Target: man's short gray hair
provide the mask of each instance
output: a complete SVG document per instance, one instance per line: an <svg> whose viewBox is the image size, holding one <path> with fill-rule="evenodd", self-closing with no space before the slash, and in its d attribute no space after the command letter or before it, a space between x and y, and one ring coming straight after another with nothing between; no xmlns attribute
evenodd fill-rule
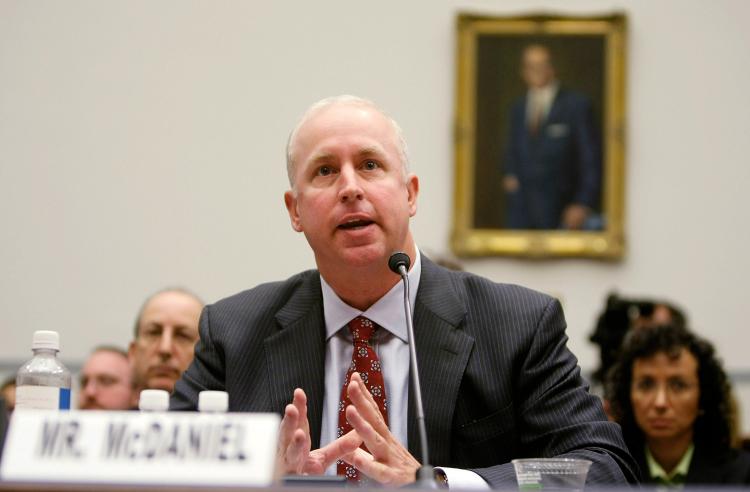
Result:
<svg viewBox="0 0 750 492"><path fill-rule="evenodd" d="M296 163L294 160L294 146L298 131L306 121L316 113L323 109L336 105L342 105L365 106L374 109L384 116L391 126L398 140L399 153L402 165L402 172L406 177L408 170L408 148L401 128L397 122L373 102L367 99L351 95L341 95L325 98L313 104L307 109L290 134L287 142L286 153L287 170L290 186L294 187L294 171Z"/></svg>
<svg viewBox="0 0 750 492"><path fill-rule="evenodd" d="M142 304L139 310L135 321L134 330L134 339L138 339L140 332L140 327L143 314L148 304L159 295L170 292L182 294L193 299L203 307L206 303L197 295L191 291L185 288L177 286L164 288L150 295Z"/></svg>

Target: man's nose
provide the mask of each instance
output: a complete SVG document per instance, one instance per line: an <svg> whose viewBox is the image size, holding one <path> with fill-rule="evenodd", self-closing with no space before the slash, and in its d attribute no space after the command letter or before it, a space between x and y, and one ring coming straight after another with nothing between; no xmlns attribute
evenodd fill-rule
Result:
<svg viewBox="0 0 750 492"><path fill-rule="evenodd" d="M339 179L340 188L339 191L339 199L343 202L362 199L363 195L363 190L360 182L360 178L353 167L353 166L346 165L341 167Z"/></svg>
<svg viewBox="0 0 750 492"><path fill-rule="evenodd" d="M96 390L96 386L95 382L92 380L87 382L83 388L83 393L87 396L92 396L95 394Z"/></svg>
<svg viewBox="0 0 750 492"><path fill-rule="evenodd" d="M164 329L159 340L159 344L158 349L160 354L171 354L173 345L173 341L172 330L168 329Z"/></svg>

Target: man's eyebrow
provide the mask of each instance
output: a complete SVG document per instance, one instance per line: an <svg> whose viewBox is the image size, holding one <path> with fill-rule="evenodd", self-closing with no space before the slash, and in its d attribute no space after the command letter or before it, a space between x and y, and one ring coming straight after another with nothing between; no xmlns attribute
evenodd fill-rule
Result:
<svg viewBox="0 0 750 492"><path fill-rule="evenodd" d="M312 164L320 164L331 161L335 159L334 154L326 152L322 152L317 154L311 158L309 162Z"/></svg>
<svg viewBox="0 0 750 492"><path fill-rule="evenodd" d="M373 146L365 147L359 150L358 154L360 157L383 156L384 152L382 148Z"/></svg>
<svg viewBox="0 0 750 492"><path fill-rule="evenodd" d="M359 157L382 157L386 153L380 146L367 146L369 147L364 147L358 150L356 154ZM312 157L309 162L313 165L316 165L333 162L337 160L336 154L329 152L320 152Z"/></svg>

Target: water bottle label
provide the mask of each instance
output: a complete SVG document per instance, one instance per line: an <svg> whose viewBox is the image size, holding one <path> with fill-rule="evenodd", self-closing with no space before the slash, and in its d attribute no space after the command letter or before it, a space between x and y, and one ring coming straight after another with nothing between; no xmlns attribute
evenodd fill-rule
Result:
<svg viewBox="0 0 750 492"><path fill-rule="evenodd" d="M70 409L70 388L63 388L40 386L23 385L16 388L16 408L23 409L61 409L66 410Z"/></svg>
<svg viewBox="0 0 750 492"><path fill-rule="evenodd" d="M70 404L71 390L68 388L59 388L59 410L70 410Z"/></svg>

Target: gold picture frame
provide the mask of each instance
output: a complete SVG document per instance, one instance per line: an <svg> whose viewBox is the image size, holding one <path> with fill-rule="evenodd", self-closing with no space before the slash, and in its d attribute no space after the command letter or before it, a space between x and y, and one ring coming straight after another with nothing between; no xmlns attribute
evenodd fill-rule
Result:
<svg viewBox="0 0 750 492"><path fill-rule="evenodd" d="M457 21L457 87L456 91L454 215L451 248L457 256L587 257L619 260L625 252L624 209L626 18L621 14L593 17L542 15L505 17L459 14ZM549 74L549 66L556 84L545 110L534 113L530 88L537 82L533 74ZM531 133L531 119L536 121L532 138L521 133Z"/></svg>

